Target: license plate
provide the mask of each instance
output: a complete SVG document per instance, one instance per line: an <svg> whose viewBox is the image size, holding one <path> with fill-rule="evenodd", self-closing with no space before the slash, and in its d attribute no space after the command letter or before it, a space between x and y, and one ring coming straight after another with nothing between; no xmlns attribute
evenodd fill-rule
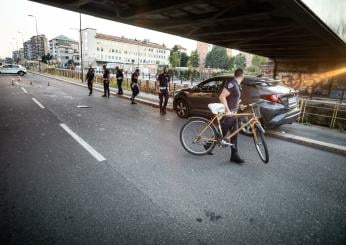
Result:
<svg viewBox="0 0 346 245"><path fill-rule="evenodd" d="M293 104L298 102L297 101L296 97L293 97L288 99L289 104Z"/></svg>

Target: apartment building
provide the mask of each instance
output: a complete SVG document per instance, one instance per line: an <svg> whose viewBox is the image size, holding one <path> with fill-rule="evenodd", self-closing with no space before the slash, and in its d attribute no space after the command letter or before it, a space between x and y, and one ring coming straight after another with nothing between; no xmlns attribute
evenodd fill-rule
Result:
<svg viewBox="0 0 346 245"><path fill-rule="evenodd" d="M139 40L120 37L97 33L96 29L90 28L82 29L83 51L83 65L85 66L89 64L96 65L100 65L110 63L121 66L128 65L143 67L153 65L168 65L169 61L170 49L163 44L162 45L145 40Z"/></svg>
<svg viewBox="0 0 346 245"><path fill-rule="evenodd" d="M24 55L26 59L31 60L36 60L44 55L48 53L48 44L46 36L43 34L36 36L32 36L29 40L24 43Z"/></svg>
<svg viewBox="0 0 346 245"><path fill-rule="evenodd" d="M61 67L65 67L70 60L72 60L75 64L79 64L80 63L79 56L79 44L78 42L67 37L63 35L59 35L49 41L49 52L53 57L53 58L57 64Z"/></svg>

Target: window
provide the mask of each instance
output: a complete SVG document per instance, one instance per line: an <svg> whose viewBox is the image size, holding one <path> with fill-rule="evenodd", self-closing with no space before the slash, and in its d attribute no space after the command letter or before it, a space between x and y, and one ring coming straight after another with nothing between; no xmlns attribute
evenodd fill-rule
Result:
<svg viewBox="0 0 346 245"><path fill-rule="evenodd" d="M103 52L103 48L101 48L101 52Z"/></svg>
<svg viewBox="0 0 346 245"><path fill-rule="evenodd" d="M101 48L97 47L97 51L101 50L99 49Z"/></svg>
<svg viewBox="0 0 346 245"><path fill-rule="evenodd" d="M69 56L65 56L65 59L69 59Z"/></svg>
<svg viewBox="0 0 346 245"><path fill-rule="evenodd" d="M208 81L207 81L197 86L202 90L207 91L217 92L221 90L222 86L224 81L222 80L210 80Z"/></svg>

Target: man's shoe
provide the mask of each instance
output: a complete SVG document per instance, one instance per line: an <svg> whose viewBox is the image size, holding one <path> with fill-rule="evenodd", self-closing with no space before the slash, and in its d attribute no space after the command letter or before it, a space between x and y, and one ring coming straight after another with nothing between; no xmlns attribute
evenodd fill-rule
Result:
<svg viewBox="0 0 346 245"><path fill-rule="evenodd" d="M207 143L204 145L204 149L207 150L210 148L211 144L212 143ZM211 152L208 152L210 153L206 153L209 155L215 155Z"/></svg>
<svg viewBox="0 0 346 245"><path fill-rule="evenodd" d="M246 161L242 159L241 159L237 151L233 151L232 149L232 153L231 156L230 161L233 162L240 164L244 163Z"/></svg>
<svg viewBox="0 0 346 245"><path fill-rule="evenodd" d="M106 95L102 95L102 97L106 97Z"/></svg>

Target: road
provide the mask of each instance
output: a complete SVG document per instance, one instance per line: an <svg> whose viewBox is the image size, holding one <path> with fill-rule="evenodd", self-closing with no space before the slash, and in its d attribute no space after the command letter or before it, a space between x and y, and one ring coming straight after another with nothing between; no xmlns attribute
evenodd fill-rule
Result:
<svg viewBox="0 0 346 245"><path fill-rule="evenodd" d="M103 98L97 91L89 98L87 89L36 75L28 74L18 83L11 86L11 76L0 76L0 238L3 244L344 244L346 239L346 162L343 156L338 155L268 137L267 141L271 158L268 165L261 164L250 138L240 136L239 145L241 154L247 161L242 165L229 163L229 149L216 149L213 156L198 157L190 155L181 148L179 141L179 130L186 120L178 119L172 112L162 118L157 109L141 104L131 105L128 100L115 97ZM77 108L80 104L90 108Z"/></svg>

